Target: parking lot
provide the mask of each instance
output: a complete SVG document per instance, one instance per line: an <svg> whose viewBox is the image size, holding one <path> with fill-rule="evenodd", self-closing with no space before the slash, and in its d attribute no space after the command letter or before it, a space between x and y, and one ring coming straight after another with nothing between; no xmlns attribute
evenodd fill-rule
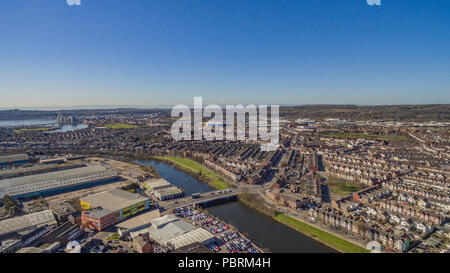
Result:
<svg viewBox="0 0 450 273"><path fill-rule="evenodd" d="M196 226L201 227L207 230L217 238L216 242L206 246L212 250L212 251L220 253L259 253L259 251L254 247L250 241L244 238L233 228L217 219L201 211L192 209L190 206L176 209L173 211L175 215L186 220Z"/></svg>

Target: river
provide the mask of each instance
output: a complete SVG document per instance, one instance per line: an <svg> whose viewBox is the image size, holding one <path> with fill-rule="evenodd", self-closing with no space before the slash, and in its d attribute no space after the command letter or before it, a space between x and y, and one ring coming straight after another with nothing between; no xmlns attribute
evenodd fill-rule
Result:
<svg viewBox="0 0 450 273"><path fill-rule="evenodd" d="M56 121L55 119L29 119L27 120L8 120L0 121L0 127L6 127L10 128L26 126L34 126L41 125L44 127L62 127L55 130L49 131L44 132L46 133L62 133L79 130L84 129L88 127L88 125L84 124L65 124L59 125Z"/></svg>
<svg viewBox="0 0 450 273"><path fill-rule="evenodd" d="M236 227L245 235L254 242L261 247L266 248L275 253L335 253L337 251L309 237L290 228L251 208L238 201L208 208L208 211L215 216ZM134 162L147 166L152 164L161 176L174 185L183 189L188 196L193 193L210 191L215 190L205 183L201 182L187 174L166 163L149 160L135 160Z"/></svg>

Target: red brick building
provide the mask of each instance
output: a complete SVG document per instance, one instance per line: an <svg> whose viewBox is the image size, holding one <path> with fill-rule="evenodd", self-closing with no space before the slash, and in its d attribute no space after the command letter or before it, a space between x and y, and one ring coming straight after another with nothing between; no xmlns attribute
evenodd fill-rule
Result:
<svg viewBox="0 0 450 273"><path fill-rule="evenodd" d="M97 229L99 231L103 230L112 225L115 224L116 220L116 213L99 207L100 208L96 208L82 212L82 217L81 219L82 225Z"/></svg>

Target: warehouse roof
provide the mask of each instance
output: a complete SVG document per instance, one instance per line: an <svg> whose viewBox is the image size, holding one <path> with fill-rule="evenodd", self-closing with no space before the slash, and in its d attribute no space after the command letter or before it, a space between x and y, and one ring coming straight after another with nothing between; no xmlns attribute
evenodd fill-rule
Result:
<svg viewBox="0 0 450 273"><path fill-rule="evenodd" d="M161 178L162 179L157 179L149 181L150 182L145 182L146 186L150 188L151 189L153 189L161 187L167 187L172 185L167 181L166 180Z"/></svg>
<svg viewBox="0 0 450 273"><path fill-rule="evenodd" d="M0 198L7 194L11 196L19 195L39 191L62 187L66 187L102 179L112 178L118 176L120 172L110 169L108 169L99 165L95 166L83 167L58 171L48 173L44 173L20 177L5 179L0 183Z"/></svg>
<svg viewBox="0 0 450 273"><path fill-rule="evenodd" d="M141 196L141 195L128 192L123 190L117 189L114 189L94 194L93 194L79 199L82 201L89 204L92 207L97 207L101 206L102 208L114 211L126 208L141 202L143 202L150 199Z"/></svg>
<svg viewBox="0 0 450 273"><path fill-rule="evenodd" d="M73 177L75 178L78 177L95 172L99 172L107 170L106 168L100 165L90 166L52 172L32 175L20 177L12 178L3 180L1 186L7 185L8 186L19 185L30 184L43 181L65 179Z"/></svg>
<svg viewBox="0 0 450 273"><path fill-rule="evenodd" d="M0 221L0 236L3 235L15 232L18 232L22 230L34 228L35 229L40 227L44 225L52 225L57 223L53 214L50 209L34 213L16 217Z"/></svg>
<svg viewBox="0 0 450 273"><path fill-rule="evenodd" d="M154 193L157 196L169 196L182 193L184 192L180 189L176 187L169 187L171 188L166 188L155 190Z"/></svg>
<svg viewBox="0 0 450 273"><path fill-rule="evenodd" d="M155 210L150 211L131 218L131 219L124 221L120 223L116 224L116 227L125 229L129 230L137 228L151 223L152 220L160 217L160 213L159 209L155 209Z"/></svg>
<svg viewBox="0 0 450 273"><path fill-rule="evenodd" d="M165 185L169 184L170 186L170 183L166 180L164 178L161 178L157 179L153 179L146 182L145 183L150 186L153 185Z"/></svg>
<svg viewBox="0 0 450 273"><path fill-rule="evenodd" d="M175 237L188 232L192 230L196 229L196 227L189 223L179 219L172 215L167 215L162 217L155 219L151 221L152 226L149 229L149 235L160 244L165 244L169 240Z"/></svg>
<svg viewBox="0 0 450 273"><path fill-rule="evenodd" d="M172 245L177 249L181 247L195 243L202 243L211 239L215 237L212 234L206 230L202 228L199 228L195 229L175 237L170 239L166 241L166 245L170 243Z"/></svg>
<svg viewBox="0 0 450 273"><path fill-rule="evenodd" d="M0 155L0 164L3 163L7 163L11 162L20 161L29 160L29 159L28 155L24 154L11 154L9 155Z"/></svg>

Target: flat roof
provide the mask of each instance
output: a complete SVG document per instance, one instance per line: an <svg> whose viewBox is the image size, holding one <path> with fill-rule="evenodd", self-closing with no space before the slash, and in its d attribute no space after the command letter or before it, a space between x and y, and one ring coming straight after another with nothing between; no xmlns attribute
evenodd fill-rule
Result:
<svg viewBox="0 0 450 273"><path fill-rule="evenodd" d="M56 167L56 165L54 164L50 164L46 165L36 165L28 167L24 167L22 166L6 169L4 170L0 170L0 176L7 175L18 174L27 172L32 171L46 170L51 169Z"/></svg>
<svg viewBox="0 0 450 273"><path fill-rule="evenodd" d="M195 226L185 221L179 219L172 215L167 215L162 217L155 219L151 222L152 226L148 228L149 232L149 236L161 244L165 244L169 240L180 235L188 232L197 228Z"/></svg>
<svg viewBox="0 0 450 273"><path fill-rule="evenodd" d="M171 244L177 249L181 247L195 243L201 243L209 240L215 237L212 234L206 230L202 228L197 228L195 229L190 231L170 239L165 242L165 244Z"/></svg>
<svg viewBox="0 0 450 273"><path fill-rule="evenodd" d="M146 182L144 182L148 187L152 188L162 186L172 185L169 182L162 178L161 179L157 179Z"/></svg>
<svg viewBox="0 0 450 273"><path fill-rule="evenodd" d="M138 203L143 202L149 200L149 199L138 194L131 193L123 190L117 189L113 189L105 191L80 198L80 200L88 204L92 207L101 207L108 210L115 211L129 207Z"/></svg>
<svg viewBox="0 0 450 273"><path fill-rule="evenodd" d="M83 212L86 214L94 218L101 218L105 216L109 215L114 212L107 209L104 209L100 207Z"/></svg>
<svg viewBox="0 0 450 273"><path fill-rule="evenodd" d="M4 155L0 155L0 164L3 163L7 163L11 162L20 161L29 160L29 159L28 155L21 153L23 154L16 154Z"/></svg>
<svg viewBox="0 0 450 273"><path fill-rule="evenodd" d="M183 193L184 192L180 189L176 187L169 187L171 188L167 188L159 189L154 191L155 195L164 196L171 196L171 195Z"/></svg>
<svg viewBox="0 0 450 273"><path fill-rule="evenodd" d="M118 170L109 169L99 165L82 167L52 172L12 178L1 180L0 187L0 199L6 194L13 196L57 188L68 187L93 181L117 177L119 174Z"/></svg>
<svg viewBox="0 0 450 273"><path fill-rule="evenodd" d="M34 213L16 217L0 221L0 236L6 234L23 230L29 228L38 228L44 225L52 225L57 223L53 214L51 210L46 210Z"/></svg>
<svg viewBox="0 0 450 273"><path fill-rule="evenodd" d="M64 215L71 214L77 211L71 204L65 201L55 200L57 201L53 201L49 202L48 201L49 207L56 215L60 215L60 216Z"/></svg>
<svg viewBox="0 0 450 273"><path fill-rule="evenodd" d="M94 172L104 171L108 169L100 165L95 166L90 166L71 169L57 171L53 172L37 174L20 177L11 178L2 180L0 187L7 186L14 186L19 185L30 184L43 181L63 179L73 177L80 176Z"/></svg>
<svg viewBox="0 0 450 273"><path fill-rule="evenodd" d="M131 218L127 220L120 223L116 224L116 227L126 229L128 230L137 228L151 223L151 221L161 216L160 213L159 209L155 209L155 210L150 211Z"/></svg>

